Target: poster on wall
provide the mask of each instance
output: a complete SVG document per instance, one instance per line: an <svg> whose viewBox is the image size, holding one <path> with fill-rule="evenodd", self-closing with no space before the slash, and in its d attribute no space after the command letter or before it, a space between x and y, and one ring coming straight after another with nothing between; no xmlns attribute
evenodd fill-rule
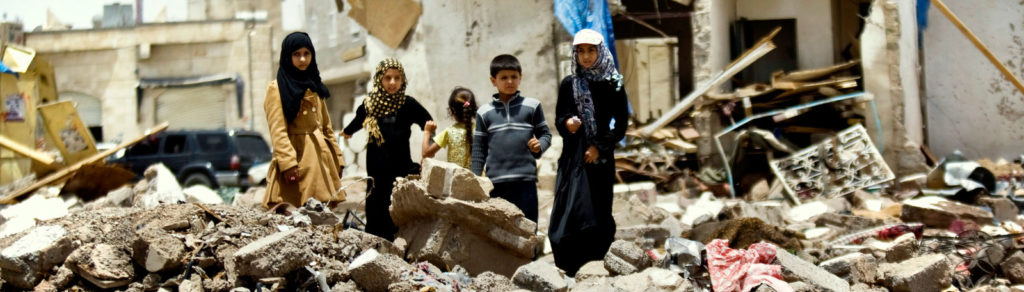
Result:
<svg viewBox="0 0 1024 292"><path fill-rule="evenodd" d="M24 121L26 114L26 103L21 93L17 93L8 95L4 99L4 120L9 121Z"/></svg>

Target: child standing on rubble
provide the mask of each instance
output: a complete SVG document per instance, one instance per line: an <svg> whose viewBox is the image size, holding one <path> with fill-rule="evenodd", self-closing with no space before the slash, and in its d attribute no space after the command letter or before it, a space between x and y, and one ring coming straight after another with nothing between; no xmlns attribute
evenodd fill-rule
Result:
<svg viewBox="0 0 1024 292"><path fill-rule="evenodd" d="M411 133L411 125L416 124L422 128L432 119L428 111L412 97L405 94L408 81L401 63L393 58L386 58L377 65L373 79L373 88L364 101L356 110L356 116L342 132L346 139L361 129L365 129L368 133L366 162L368 175L373 178L373 184L368 186L368 195L366 199L366 232L382 237L390 241L394 239L397 229L389 213L393 185L396 178L419 173L419 166L411 160L409 140Z"/></svg>
<svg viewBox="0 0 1024 292"><path fill-rule="evenodd" d="M560 85L556 109L556 127L563 139L564 147L558 162L554 206L551 217L548 235L552 245L556 265L573 276L581 266L590 261L602 259L613 241L616 228L612 214L613 184L615 180L614 151L616 143L624 138L629 116L626 94L622 86L622 75L618 73L614 61L602 35L594 30L582 29L574 37L573 46L574 73L563 80Z"/></svg>
<svg viewBox="0 0 1024 292"><path fill-rule="evenodd" d="M477 146L472 148L471 171L478 176L482 174L486 168L486 174L495 186L489 195L493 198L502 198L512 203L520 209L528 219L537 222L538 210L536 161L550 145L551 136L540 103L537 99L520 96L519 87L522 69L519 62L514 56L505 54L495 57L490 64L490 80L498 91L493 97L493 101L482 106L477 113L473 144Z"/></svg>
<svg viewBox="0 0 1024 292"><path fill-rule="evenodd" d="M263 206L287 204L293 206L301 206L310 198L331 203L345 201L345 192L336 193L341 185L340 178L344 165L324 99L331 97L327 87L322 83L315 57L315 51L309 36L302 32L293 32L283 40L276 81L271 82L267 91L264 105L273 151L273 157L268 170L266 193Z"/></svg>
<svg viewBox="0 0 1024 292"><path fill-rule="evenodd" d="M432 135L438 126L432 120L426 123L422 152L423 158L431 158L442 148L447 148L447 161L468 169L470 168L470 155L473 142L472 128L477 110L477 105L474 94L469 89L462 87L456 87L451 93L448 103L449 115L457 122L443 131L437 136Z"/></svg>

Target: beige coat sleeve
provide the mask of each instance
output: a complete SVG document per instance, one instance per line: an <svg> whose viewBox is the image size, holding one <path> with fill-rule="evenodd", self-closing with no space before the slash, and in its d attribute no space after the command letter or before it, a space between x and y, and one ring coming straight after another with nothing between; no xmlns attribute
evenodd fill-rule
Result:
<svg viewBox="0 0 1024 292"><path fill-rule="evenodd" d="M264 104L271 142L273 149L273 158L277 160L280 171L288 170L298 165L296 151L291 143L288 134L288 124L285 118L282 107L280 93L276 81L272 81L268 87Z"/></svg>
<svg viewBox="0 0 1024 292"><path fill-rule="evenodd" d="M345 166L345 161L341 150L338 144L337 138L334 133L331 119L325 104L321 98L319 104L318 102L319 109L322 115L322 120L324 121L322 124L322 131L328 138L327 140L334 149L334 153L337 153L338 168Z"/></svg>

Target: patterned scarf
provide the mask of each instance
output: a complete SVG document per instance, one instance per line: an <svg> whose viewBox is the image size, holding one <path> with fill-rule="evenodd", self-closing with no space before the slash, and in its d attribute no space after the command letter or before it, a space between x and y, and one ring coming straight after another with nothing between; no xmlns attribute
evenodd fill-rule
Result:
<svg viewBox="0 0 1024 292"><path fill-rule="evenodd" d="M616 83L616 91L621 90L622 86L622 76L617 70L613 59L610 52L603 42L596 46L598 50L598 55L597 59L592 67L586 68L581 65L575 48L571 51L575 66L573 78L573 90L575 102L579 113L587 140L592 144L597 131L593 101L588 82L605 81L610 81Z"/></svg>
<svg viewBox="0 0 1024 292"><path fill-rule="evenodd" d="M380 146L385 142L378 124L379 119L397 112L403 105L406 99L405 90L408 82L403 68L400 62L393 58L386 58L379 63L375 71L373 82L373 88L364 102L367 114L362 126L368 131L370 139ZM389 94L384 88L382 82L385 72L389 69L396 69L401 72L402 78L402 84L398 91L393 94Z"/></svg>

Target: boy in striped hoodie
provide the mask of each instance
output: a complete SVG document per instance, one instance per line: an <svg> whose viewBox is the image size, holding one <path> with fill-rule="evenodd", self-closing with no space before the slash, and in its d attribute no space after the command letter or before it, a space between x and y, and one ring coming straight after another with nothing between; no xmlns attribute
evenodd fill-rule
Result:
<svg viewBox="0 0 1024 292"><path fill-rule="evenodd" d="M481 175L485 170L487 177L495 184L490 196L494 198L502 198L516 205L528 219L537 222L538 217L537 180L536 161L550 145L551 135L543 114L540 102L536 99L521 96L519 90L522 69L517 59L513 56L505 54L495 57L490 64L491 81L498 91L492 102L483 104L477 113L473 144L471 170L477 175Z"/></svg>

